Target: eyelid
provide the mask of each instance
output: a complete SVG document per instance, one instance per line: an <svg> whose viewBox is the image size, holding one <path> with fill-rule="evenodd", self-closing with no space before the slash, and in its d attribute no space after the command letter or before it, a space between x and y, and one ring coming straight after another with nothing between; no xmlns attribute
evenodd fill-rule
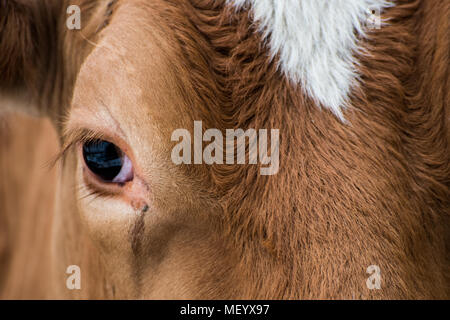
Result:
<svg viewBox="0 0 450 320"><path fill-rule="evenodd" d="M108 139L102 133L85 128L69 130L63 135L63 145L61 151L57 154L52 162L52 167L57 163L63 159L78 143L83 143L95 140L97 139L101 140Z"/></svg>
<svg viewBox="0 0 450 320"><path fill-rule="evenodd" d="M108 132L108 130L104 130L103 128L93 129L85 127L75 127L73 128L66 129L63 135L63 145L62 149L59 154L55 157L55 163L64 158L73 148L77 143L83 143L95 140L104 140L110 142L114 144L118 147L133 161L133 156L130 149L125 141L125 139L115 132Z"/></svg>

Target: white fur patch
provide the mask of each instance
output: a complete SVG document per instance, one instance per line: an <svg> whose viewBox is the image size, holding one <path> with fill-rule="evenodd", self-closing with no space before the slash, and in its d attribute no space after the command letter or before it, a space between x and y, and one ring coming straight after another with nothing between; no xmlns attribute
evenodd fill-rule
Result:
<svg viewBox="0 0 450 320"><path fill-rule="evenodd" d="M318 104L329 109L337 116L343 120L342 110L346 105L352 87L357 85L357 74L356 67L358 62L354 55L358 50L357 36L365 36L366 23L372 9L379 13L383 9L393 5L389 0L227 0L238 9L251 7L255 20L259 25L259 30L268 41L272 58L279 53L281 71L291 80L302 85L306 93Z"/></svg>

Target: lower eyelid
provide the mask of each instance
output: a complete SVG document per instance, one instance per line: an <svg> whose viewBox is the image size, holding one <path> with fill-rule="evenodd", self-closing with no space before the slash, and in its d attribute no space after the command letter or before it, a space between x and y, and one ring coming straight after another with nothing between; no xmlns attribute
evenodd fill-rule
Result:
<svg viewBox="0 0 450 320"><path fill-rule="evenodd" d="M114 196L119 195L122 191L124 184L120 183L109 183L100 181L89 169L83 166L82 171L82 176L85 186L94 194L105 196Z"/></svg>

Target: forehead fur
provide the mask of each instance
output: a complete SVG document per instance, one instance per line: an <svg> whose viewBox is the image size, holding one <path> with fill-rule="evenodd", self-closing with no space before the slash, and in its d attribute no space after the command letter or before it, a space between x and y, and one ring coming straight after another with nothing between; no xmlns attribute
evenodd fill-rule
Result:
<svg viewBox="0 0 450 320"><path fill-rule="evenodd" d="M319 104L329 109L337 116L342 119L342 110L345 106L352 88L356 85L357 75L356 67L358 62L354 54L359 50L358 38L366 34L365 25L369 13L373 10L378 13L385 7L391 6L390 1L380 0L290 0L277 1L269 0L227 0L237 8L251 8L253 15L264 40L268 42L271 58L279 54L279 67L286 76L295 83L301 84L305 92Z"/></svg>

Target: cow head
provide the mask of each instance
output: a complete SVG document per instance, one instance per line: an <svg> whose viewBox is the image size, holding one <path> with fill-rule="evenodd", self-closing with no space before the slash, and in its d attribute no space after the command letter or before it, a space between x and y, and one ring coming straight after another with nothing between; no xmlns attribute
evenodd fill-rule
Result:
<svg viewBox="0 0 450 320"><path fill-rule="evenodd" d="M445 258L443 228L435 214L444 212L449 199L444 168L448 155L438 148L446 138L444 127L427 134L427 156L422 155L416 137L427 131L411 127L418 115L409 116L412 71L410 65L416 53L403 44L398 34L406 35L411 44L420 43L420 37L413 40L412 13L422 9L406 3L399 4L386 15L398 22L367 34L363 18L370 4L386 9L393 4L382 1L349 1L339 8L312 1L286 1L286 7L276 7L268 1L173 1L169 0L95 1L81 0L76 3L81 9L81 30L66 28L66 1L45 1L38 9L18 0L2 6L25 21L26 27L7 65L0 65L8 76L0 83L10 91L26 81L36 92L38 111L52 118L61 138L62 150L59 160L60 176L52 235L54 294L72 294L79 297L164 298L251 298L350 297L355 294L370 297L441 296L445 290L444 272ZM279 129L279 170L273 175L260 175L261 164L175 164L170 155L176 143L170 138L176 129L186 128L194 138L194 121L202 121L204 131L212 127L222 132L234 128ZM65 267L78 264L88 280L80 292L68 292L65 286ZM380 291L369 291L365 285L367 266L378 264L390 286ZM426 280L424 286L411 288L407 281L413 274ZM427 235L430 240L425 244L413 234ZM444 97L440 97L436 112L442 112ZM411 260L407 252L415 252L420 258ZM415 100L428 101L428 92ZM432 276L426 272L430 266L436 271ZM307 28L310 15L316 19ZM426 64L428 57L416 58ZM431 117L423 123L436 123ZM429 156L433 165L424 164Z"/></svg>

